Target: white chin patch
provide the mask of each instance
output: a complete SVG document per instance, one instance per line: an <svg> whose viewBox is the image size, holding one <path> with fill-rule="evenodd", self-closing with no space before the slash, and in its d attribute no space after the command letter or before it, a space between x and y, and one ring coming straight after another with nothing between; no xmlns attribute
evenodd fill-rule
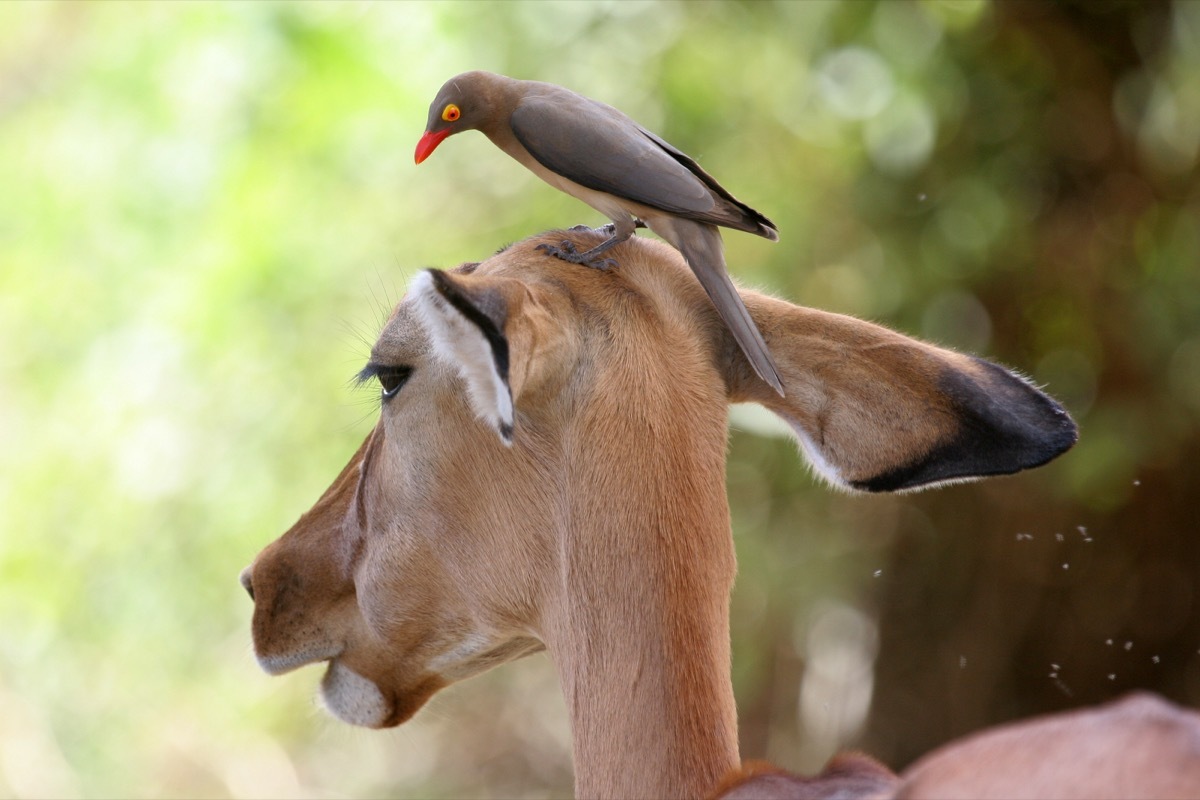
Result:
<svg viewBox="0 0 1200 800"><path fill-rule="evenodd" d="M375 683L365 678L339 662L333 661L321 683L321 696L327 710L338 719L346 723L363 727L376 728L382 726L391 712L391 707Z"/></svg>
<svg viewBox="0 0 1200 800"><path fill-rule="evenodd" d="M410 293L415 299L415 307L426 328L438 359L454 367L466 383L470 403L477 416L494 428L507 446L512 444L514 410L511 390L505 377L499 372L491 344L478 325L458 310L440 294L429 271L423 271L414 278L410 286Z"/></svg>

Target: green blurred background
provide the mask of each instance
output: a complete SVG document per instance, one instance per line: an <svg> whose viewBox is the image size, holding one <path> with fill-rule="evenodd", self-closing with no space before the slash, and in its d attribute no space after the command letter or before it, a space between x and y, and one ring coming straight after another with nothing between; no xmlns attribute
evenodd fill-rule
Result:
<svg viewBox="0 0 1200 800"><path fill-rule="evenodd" d="M1073 3L895 2L637 2L241 4L0 4L0 795L18 797L541 797L571 792L570 743L556 681L545 655L527 659L443 692L410 723L387 733L352 729L328 719L313 701L319 669L269 679L254 664L239 570L316 499L373 424L375 392L350 387L379 325L416 269L482 258L504 243L550 227L602 222L592 210L546 187L476 134L454 139L418 170L411 161L430 99L447 76L475 67L559 83L615 105L696 157L732 191L779 223L781 243L728 234L730 270L741 280L810 306L850 313L1015 366L1066 402L1081 425L1080 445L1049 467L1016 477L899 498L836 495L813 482L789 441L752 408L735 409L728 479L741 572L733 601L736 682L745 755L812 771L838 746L861 746L897 767L946 739L1000 720L1102 700L1139 686L1200 705L1200 468L1200 190L1200 4L1104 0Z"/></svg>

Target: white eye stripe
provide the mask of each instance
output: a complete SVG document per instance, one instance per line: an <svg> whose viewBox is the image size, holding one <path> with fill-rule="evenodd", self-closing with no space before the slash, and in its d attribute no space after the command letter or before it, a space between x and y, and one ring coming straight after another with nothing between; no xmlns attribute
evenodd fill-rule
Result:
<svg viewBox="0 0 1200 800"><path fill-rule="evenodd" d="M430 271L423 271L414 278L409 291L415 297L415 307L429 334L435 357L455 369L466 384L468 397L477 416L493 427L507 446L512 444L514 411L511 391L506 374L502 374L491 343L477 324L440 295Z"/></svg>

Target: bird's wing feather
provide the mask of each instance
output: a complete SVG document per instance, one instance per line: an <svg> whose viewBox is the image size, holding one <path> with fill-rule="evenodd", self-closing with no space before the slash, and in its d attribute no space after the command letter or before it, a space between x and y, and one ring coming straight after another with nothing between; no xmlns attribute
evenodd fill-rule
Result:
<svg viewBox="0 0 1200 800"><path fill-rule="evenodd" d="M731 333L756 373L781 396L785 394L778 368L763 337L726 270L720 233L715 227L705 224L679 220L671 222L671 237L714 305L719 315Z"/></svg>
<svg viewBox="0 0 1200 800"><path fill-rule="evenodd" d="M516 138L538 162L553 172L583 186L675 214L727 224L729 216L704 182L639 126L616 110L573 93L567 96L537 96L524 98L511 115L510 124Z"/></svg>
<svg viewBox="0 0 1200 800"><path fill-rule="evenodd" d="M778 233L775 224L761 213L738 200L722 186L693 159L654 133L639 126L639 130L698 178L715 194L733 206L745 216L738 218L743 224L737 224L711 219L704 220L758 234L774 241L778 240Z"/></svg>

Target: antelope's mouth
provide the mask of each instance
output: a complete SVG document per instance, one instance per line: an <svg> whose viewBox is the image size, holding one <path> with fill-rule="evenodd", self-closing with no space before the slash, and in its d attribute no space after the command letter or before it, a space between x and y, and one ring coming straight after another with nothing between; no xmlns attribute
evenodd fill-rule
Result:
<svg viewBox="0 0 1200 800"><path fill-rule="evenodd" d="M285 674L310 664L329 662L320 686L320 694L324 706L334 717L349 724L372 728L392 727L405 720L412 712L402 718L395 713L398 704L384 693L378 684L345 664L340 658L346 648L340 646L312 647L280 655L259 655L257 659L260 666L267 673L274 676Z"/></svg>
<svg viewBox="0 0 1200 800"><path fill-rule="evenodd" d="M311 647L284 654L268 655L256 655L256 659L261 669L273 676L281 675L307 665L335 659L344 651L344 645L328 645Z"/></svg>

